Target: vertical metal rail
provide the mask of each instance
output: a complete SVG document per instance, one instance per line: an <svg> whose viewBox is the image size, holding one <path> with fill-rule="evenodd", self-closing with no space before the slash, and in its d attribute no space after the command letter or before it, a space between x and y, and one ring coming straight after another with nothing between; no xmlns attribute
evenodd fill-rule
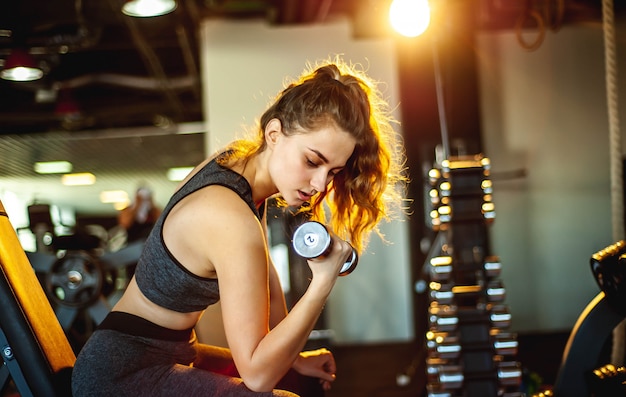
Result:
<svg viewBox="0 0 626 397"><path fill-rule="evenodd" d="M431 43L432 47L436 95L437 103L443 151L443 160L448 159L450 155L450 148L446 113L443 89L443 82L439 57L438 45L438 41L435 37Z"/></svg>

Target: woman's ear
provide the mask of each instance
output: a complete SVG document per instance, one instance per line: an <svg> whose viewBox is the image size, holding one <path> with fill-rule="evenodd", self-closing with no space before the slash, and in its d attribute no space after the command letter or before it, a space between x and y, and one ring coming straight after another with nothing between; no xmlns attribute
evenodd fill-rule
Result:
<svg viewBox="0 0 626 397"><path fill-rule="evenodd" d="M266 124L264 133L266 142L268 145L273 146L278 140L282 135L282 124L280 120L276 118L273 118Z"/></svg>

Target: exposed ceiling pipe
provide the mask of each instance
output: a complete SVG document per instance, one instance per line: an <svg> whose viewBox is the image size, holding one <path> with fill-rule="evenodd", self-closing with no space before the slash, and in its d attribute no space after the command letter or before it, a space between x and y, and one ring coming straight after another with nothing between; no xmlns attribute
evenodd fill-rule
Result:
<svg viewBox="0 0 626 397"><path fill-rule="evenodd" d="M90 110L80 117L86 119L101 120L103 125L107 125L120 124L115 121L124 120L129 121L136 120L153 124L157 118L169 118L163 115L163 112L156 110L155 104L151 102L143 102L139 101L125 106L113 106L109 107L101 106ZM0 113L0 123L15 125L23 125L43 123L46 124L53 121L65 120L64 116L56 114L53 110L36 112L28 111L16 111L8 113ZM173 124L177 122L170 119ZM127 125L134 125L130 123Z"/></svg>
<svg viewBox="0 0 626 397"><path fill-rule="evenodd" d="M129 89L149 91L157 91L162 90L164 86L163 82L159 82L155 78L111 73L92 73L61 81L54 82L51 86L40 84L20 84L15 86L26 91L33 91L37 93L37 103L54 102L58 92L65 89L75 89L98 84L129 88ZM165 82L168 90L175 91L179 91L196 90L198 86L198 76L186 76L170 78Z"/></svg>
<svg viewBox="0 0 626 397"><path fill-rule="evenodd" d="M174 111L176 118L183 119L184 110L180 100L167 85L168 80L167 76L163 69L158 57L142 35L133 18L120 15L128 29L135 45L139 51L147 67L160 86L161 90L170 104ZM109 5L117 12L117 3L113 0L109 0Z"/></svg>
<svg viewBox="0 0 626 397"><path fill-rule="evenodd" d="M165 81L158 80L150 77L144 77L107 73L93 74L80 76L75 78L55 83L53 89L77 88L93 84L104 84L131 88L143 90L160 90L165 89L169 91L184 90L197 86L198 81L196 76L186 76L166 79Z"/></svg>
<svg viewBox="0 0 626 397"><path fill-rule="evenodd" d="M186 30L184 26L179 24L176 28L176 31L179 42L188 74L192 79L194 84L192 85L193 92L197 100L201 98L201 93L199 84L195 84L199 82L199 74L195 59L190 44L189 38Z"/></svg>
<svg viewBox="0 0 626 397"><path fill-rule="evenodd" d="M33 34L24 39L24 46L28 48L29 55L55 55L64 54L81 51L92 47L98 43L101 37L101 29L94 26L88 26L85 20L82 0L74 0L74 6L76 13L76 31L68 32L66 28L64 32L54 31L50 31L40 32L37 37ZM16 41L15 37L20 35L13 29L2 29L0 32L0 37L10 38L14 42ZM12 49L10 46L6 48L0 48L0 56L5 57L11 53Z"/></svg>

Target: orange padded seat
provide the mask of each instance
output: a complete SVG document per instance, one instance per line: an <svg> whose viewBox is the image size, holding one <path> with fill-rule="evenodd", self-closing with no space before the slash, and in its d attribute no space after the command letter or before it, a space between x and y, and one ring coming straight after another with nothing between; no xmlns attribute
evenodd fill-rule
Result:
<svg viewBox="0 0 626 397"><path fill-rule="evenodd" d="M20 394L46 397L71 395L70 388L70 374L75 361L75 355L58 320L19 241L1 201L0 202L0 266L1 270L0 285L0 329L14 357L8 359L3 355L7 367ZM20 369L12 372L11 367Z"/></svg>

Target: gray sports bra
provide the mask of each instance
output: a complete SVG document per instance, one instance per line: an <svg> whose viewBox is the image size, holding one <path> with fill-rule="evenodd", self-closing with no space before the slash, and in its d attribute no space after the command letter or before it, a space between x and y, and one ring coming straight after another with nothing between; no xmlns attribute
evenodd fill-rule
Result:
<svg viewBox="0 0 626 397"><path fill-rule="evenodd" d="M200 170L173 195L156 223L147 239L135 271L135 278L140 290L151 301L162 307L179 312L191 312L203 310L219 300L219 291L217 279L200 277L187 270L172 254L167 248L163 239L163 225L166 218L174 206L185 197L202 188L212 185L221 185L234 191L245 201L256 216L260 219L259 213L253 202L251 188L246 179L238 173L219 165L216 161L212 160Z"/></svg>

